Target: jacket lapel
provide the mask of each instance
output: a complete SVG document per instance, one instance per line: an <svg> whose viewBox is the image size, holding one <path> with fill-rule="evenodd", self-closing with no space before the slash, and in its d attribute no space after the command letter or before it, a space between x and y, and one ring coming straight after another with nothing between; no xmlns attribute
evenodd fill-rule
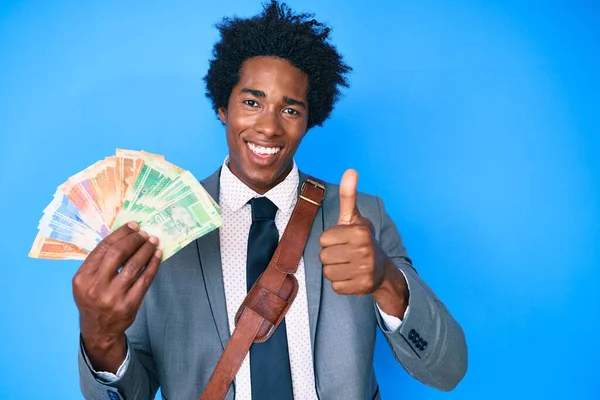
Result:
<svg viewBox="0 0 600 400"><path fill-rule="evenodd" d="M202 272L206 286L206 290L210 307L222 347L224 348L230 336L222 270L219 229L216 229L196 240L200 259ZM212 198L219 204L219 194L220 168L212 175L201 182L204 187Z"/></svg>
<svg viewBox="0 0 600 400"><path fill-rule="evenodd" d="M315 338L321 299L322 277L322 265L319 259L319 254L321 247L318 240L323 232L323 204L318 211L312 226L303 255L305 272L308 306L310 330L312 349L314 355ZM298 189L298 194L300 194L301 187L306 178L305 173L299 172L300 183Z"/></svg>

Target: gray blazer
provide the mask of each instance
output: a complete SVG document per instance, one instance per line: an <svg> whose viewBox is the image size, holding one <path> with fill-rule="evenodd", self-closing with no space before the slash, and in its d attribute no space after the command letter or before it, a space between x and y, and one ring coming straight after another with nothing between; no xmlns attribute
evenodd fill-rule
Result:
<svg viewBox="0 0 600 400"><path fill-rule="evenodd" d="M373 360L377 326L381 329L397 361L414 377L425 384L445 391L452 390L467 372L467 348L462 329L443 304L417 274L408 257L397 229L385 211L381 200L377 197L359 193L356 203L362 215L372 221L380 245L407 278L410 293L408 314L397 331L387 331L371 296L346 296L336 294L323 274L319 256L319 237L324 230L337 224L339 212L338 185L327 184L325 198L314 222L304 253L310 329L317 394L320 400L357 399L380 399L379 390L373 367ZM146 296L134 323L127 331L128 346L132 351L129 365L123 376L115 383L105 384L96 379L83 357L80 344L79 357L80 386L85 399L109 399L144 400L153 399L160 385L163 398L170 400L198 400L230 336L228 323L220 254L219 231L215 230L187 246L162 264ZM220 169L201 183L218 202ZM235 383L226 395L228 400L235 399ZM300 183L306 176L300 173Z"/></svg>

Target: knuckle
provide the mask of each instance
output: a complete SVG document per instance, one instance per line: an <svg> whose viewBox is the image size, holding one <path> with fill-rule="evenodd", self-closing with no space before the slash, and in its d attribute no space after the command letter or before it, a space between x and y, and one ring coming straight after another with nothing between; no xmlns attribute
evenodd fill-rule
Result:
<svg viewBox="0 0 600 400"><path fill-rule="evenodd" d="M136 271L142 268L143 266L143 264L137 260L135 259L130 259L127 264L128 264L129 268L130 268L135 271Z"/></svg>
<svg viewBox="0 0 600 400"><path fill-rule="evenodd" d="M113 295L109 294L105 294L101 296L97 299L97 302L98 306L101 310L108 311L114 311L116 308L115 299Z"/></svg>
<svg viewBox="0 0 600 400"><path fill-rule="evenodd" d="M98 299L90 298L89 298L93 303L94 304L94 308L100 312L104 312L103 313L108 311L112 308L109 301L106 298L102 297Z"/></svg>
<svg viewBox="0 0 600 400"><path fill-rule="evenodd" d="M77 273L73 276L72 281L72 286L74 290L80 290L84 287L85 283L85 279L82 277L81 273Z"/></svg>
<svg viewBox="0 0 600 400"><path fill-rule="evenodd" d="M322 264L326 264L327 259L327 255L324 249L319 252L319 259Z"/></svg>
<svg viewBox="0 0 600 400"><path fill-rule="evenodd" d="M127 279L133 279L131 278L135 277L134 272L129 266L129 264L128 264L122 268L118 273L119 277Z"/></svg>
<svg viewBox="0 0 600 400"><path fill-rule="evenodd" d="M372 269L370 265L366 263L363 263L358 266L359 271L361 271L363 273L369 272Z"/></svg>
<svg viewBox="0 0 600 400"><path fill-rule="evenodd" d="M111 245L104 239L98 243L93 251L94 252L99 252L97 251L103 252L107 252L111 247Z"/></svg>
<svg viewBox="0 0 600 400"><path fill-rule="evenodd" d="M331 284L333 292L340 293L340 283L338 282L333 282Z"/></svg>
<svg viewBox="0 0 600 400"><path fill-rule="evenodd" d="M92 285L87 289L86 296L87 298L92 301L95 302L99 300L99 296L100 294L98 289L96 285Z"/></svg>
<svg viewBox="0 0 600 400"><path fill-rule="evenodd" d="M348 227L349 230L351 230L352 235L360 235L362 228L362 226L358 224L354 224L354 225Z"/></svg>
<svg viewBox="0 0 600 400"><path fill-rule="evenodd" d="M369 246L365 245L358 247L357 252L359 256L364 257L369 257L371 254L371 250Z"/></svg>
<svg viewBox="0 0 600 400"><path fill-rule="evenodd" d="M350 240L351 242L356 243L363 243L365 238L364 232L364 228L360 225L355 225L351 227L350 228L349 232Z"/></svg>
<svg viewBox="0 0 600 400"><path fill-rule="evenodd" d="M327 240L327 232L324 232L319 238L319 243L321 247L325 247Z"/></svg>
<svg viewBox="0 0 600 400"><path fill-rule="evenodd" d="M356 225L356 234L360 236L361 238L370 237L371 234L369 229L368 226L364 225L360 224L362 225Z"/></svg>
<svg viewBox="0 0 600 400"><path fill-rule="evenodd" d="M136 260L130 259L127 263L125 267L124 269L123 267L122 273L125 274L125 277L130 278L134 278L139 272L142 269L143 265L139 262Z"/></svg>
<svg viewBox="0 0 600 400"><path fill-rule="evenodd" d="M107 251L106 256L111 262L116 263L117 261L118 260L123 258L125 254L125 252L122 248L115 246L111 246Z"/></svg>

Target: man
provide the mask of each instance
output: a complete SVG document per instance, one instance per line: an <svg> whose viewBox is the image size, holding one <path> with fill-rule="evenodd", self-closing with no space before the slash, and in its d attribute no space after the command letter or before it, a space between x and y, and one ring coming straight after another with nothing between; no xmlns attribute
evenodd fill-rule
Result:
<svg viewBox="0 0 600 400"><path fill-rule="evenodd" d="M220 204L223 214L223 227L186 246L159 267L161 255L156 237L150 237L133 222L114 231L89 255L73 279L74 297L80 312L81 343L79 361L82 392L87 399L152 399L160 386L163 399L198 399L234 329L234 316L255 279L265 267L298 199L298 189L305 178L292 159L306 132L327 119L350 70L328 40L329 29L306 15L294 15L289 8L273 0L261 15L248 19L226 19L219 27L221 35L206 77L207 94L225 127L229 154L222 167L201 183ZM253 345L227 394L227 399L380 399L373 368L376 327L381 328L398 362L417 380L441 390L452 390L464 376L467 366L467 350L463 332L450 313L414 270L393 222L389 219L379 198L356 192L357 172L348 170L339 185L326 184L326 195L315 219L296 275L299 285L297 297L281 325L267 342Z"/></svg>

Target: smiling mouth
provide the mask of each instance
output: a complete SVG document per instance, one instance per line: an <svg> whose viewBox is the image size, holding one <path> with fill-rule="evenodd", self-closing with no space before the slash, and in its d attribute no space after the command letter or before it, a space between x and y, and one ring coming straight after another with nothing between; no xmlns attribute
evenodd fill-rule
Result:
<svg viewBox="0 0 600 400"><path fill-rule="evenodd" d="M247 145L252 152L256 155L262 158L267 158L276 154L281 150L281 147L276 146L274 147L269 147L261 146L252 142L246 142Z"/></svg>

